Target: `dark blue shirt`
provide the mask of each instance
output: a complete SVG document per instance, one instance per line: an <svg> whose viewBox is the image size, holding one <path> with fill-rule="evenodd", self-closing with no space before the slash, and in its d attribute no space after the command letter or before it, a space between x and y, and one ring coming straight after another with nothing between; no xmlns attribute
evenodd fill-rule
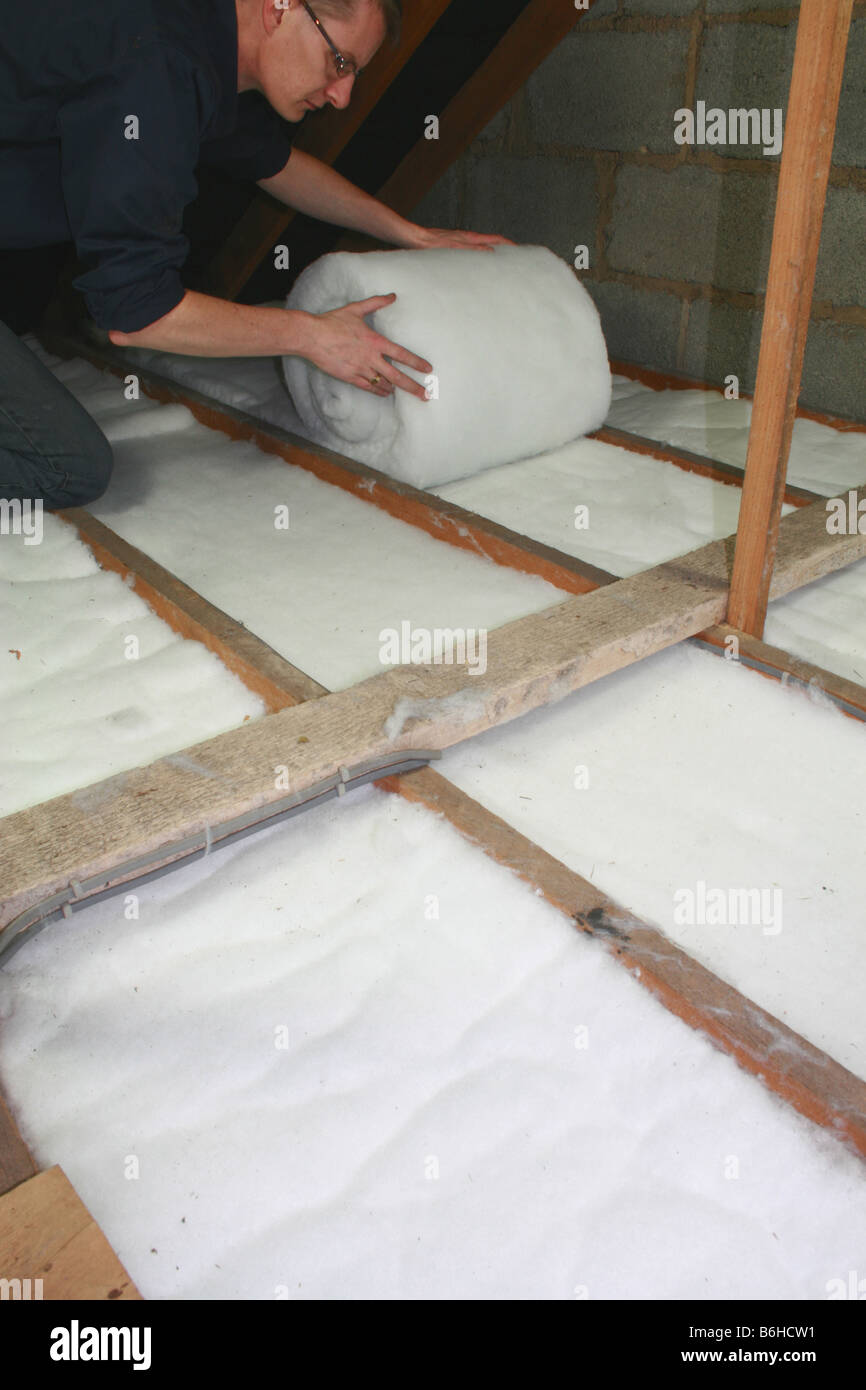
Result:
<svg viewBox="0 0 866 1390"><path fill-rule="evenodd" d="M98 326L133 333L168 313L184 297L180 271L189 250L182 229L183 210L198 192L194 168L202 162L249 180L268 178L281 170L290 156L292 131L256 92L237 94L237 24L234 0L0 0L0 247L41 246L73 239L86 269L76 281Z"/></svg>

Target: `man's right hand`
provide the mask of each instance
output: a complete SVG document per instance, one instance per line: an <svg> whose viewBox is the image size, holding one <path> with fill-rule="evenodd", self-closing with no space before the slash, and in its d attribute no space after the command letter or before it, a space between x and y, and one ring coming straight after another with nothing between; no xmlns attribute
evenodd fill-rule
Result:
<svg viewBox="0 0 866 1390"><path fill-rule="evenodd" d="M397 295L377 296L345 305L319 315L286 308L242 305L188 290L175 308L145 328L132 332L113 330L108 335L114 346L141 347L188 355L213 357L298 355L309 360L329 374L379 396L388 396L396 386L425 401L425 388L394 365L397 361L425 375L433 371L431 363L379 334L365 323L365 316L392 303Z"/></svg>
<svg viewBox="0 0 866 1390"><path fill-rule="evenodd" d="M422 400L427 400L425 387L399 370L395 363L402 363L423 374L430 374L433 369L429 362L379 334L365 322L365 317L394 302L397 296L393 293L350 303L318 315L309 315L309 339L300 354L330 375L379 396L389 396L397 386Z"/></svg>

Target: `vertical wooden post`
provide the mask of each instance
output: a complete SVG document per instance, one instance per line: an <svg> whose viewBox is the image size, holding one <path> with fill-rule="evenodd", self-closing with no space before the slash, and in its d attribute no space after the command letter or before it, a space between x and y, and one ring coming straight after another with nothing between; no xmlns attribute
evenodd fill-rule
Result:
<svg viewBox="0 0 866 1390"><path fill-rule="evenodd" d="M853 0L802 0L787 111L759 358L727 620L734 627L760 638L763 634L770 585L776 553L782 499L805 346L847 40Z"/></svg>

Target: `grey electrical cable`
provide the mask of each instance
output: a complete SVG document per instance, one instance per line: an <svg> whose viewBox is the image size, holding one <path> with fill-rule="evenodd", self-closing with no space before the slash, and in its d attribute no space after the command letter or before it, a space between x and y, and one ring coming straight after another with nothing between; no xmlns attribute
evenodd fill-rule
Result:
<svg viewBox="0 0 866 1390"><path fill-rule="evenodd" d="M117 895L133 885L140 886L208 855L211 851L281 822L345 792L385 776L416 770L441 757L440 750L414 750L391 762L370 759L349 769L342 765L334 776L310 787L216 825L206 824L204 832L165 844L147 854L85 880L71 880L65 888L25 910L0 931L0 967L44 927L62 918L70 918L81 908ZM169 853L175 856L170 863L158 863Z"/></svg>

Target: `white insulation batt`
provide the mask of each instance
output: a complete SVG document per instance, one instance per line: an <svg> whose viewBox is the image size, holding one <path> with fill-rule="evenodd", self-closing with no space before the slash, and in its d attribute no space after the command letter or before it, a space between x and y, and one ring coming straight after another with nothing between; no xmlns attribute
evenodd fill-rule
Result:
<svg viewBox="0 0 866 1390"><path fill-rule="evenodd" d="M611 377L598 312L570 266L545 247L501 245L489 251L451 249L326 255L305 270L294 285L285 307L317 314L378 295L397 294L394 303L367 316L375 330L433 364L432 379L398 363L400 369L426 387L424 402L400 388L384 398L330 376L305 359L293 356L282 359L288 388L307 432L314 440L415 486L428 487L556 448L602 425L611 403Z"/></svg>

